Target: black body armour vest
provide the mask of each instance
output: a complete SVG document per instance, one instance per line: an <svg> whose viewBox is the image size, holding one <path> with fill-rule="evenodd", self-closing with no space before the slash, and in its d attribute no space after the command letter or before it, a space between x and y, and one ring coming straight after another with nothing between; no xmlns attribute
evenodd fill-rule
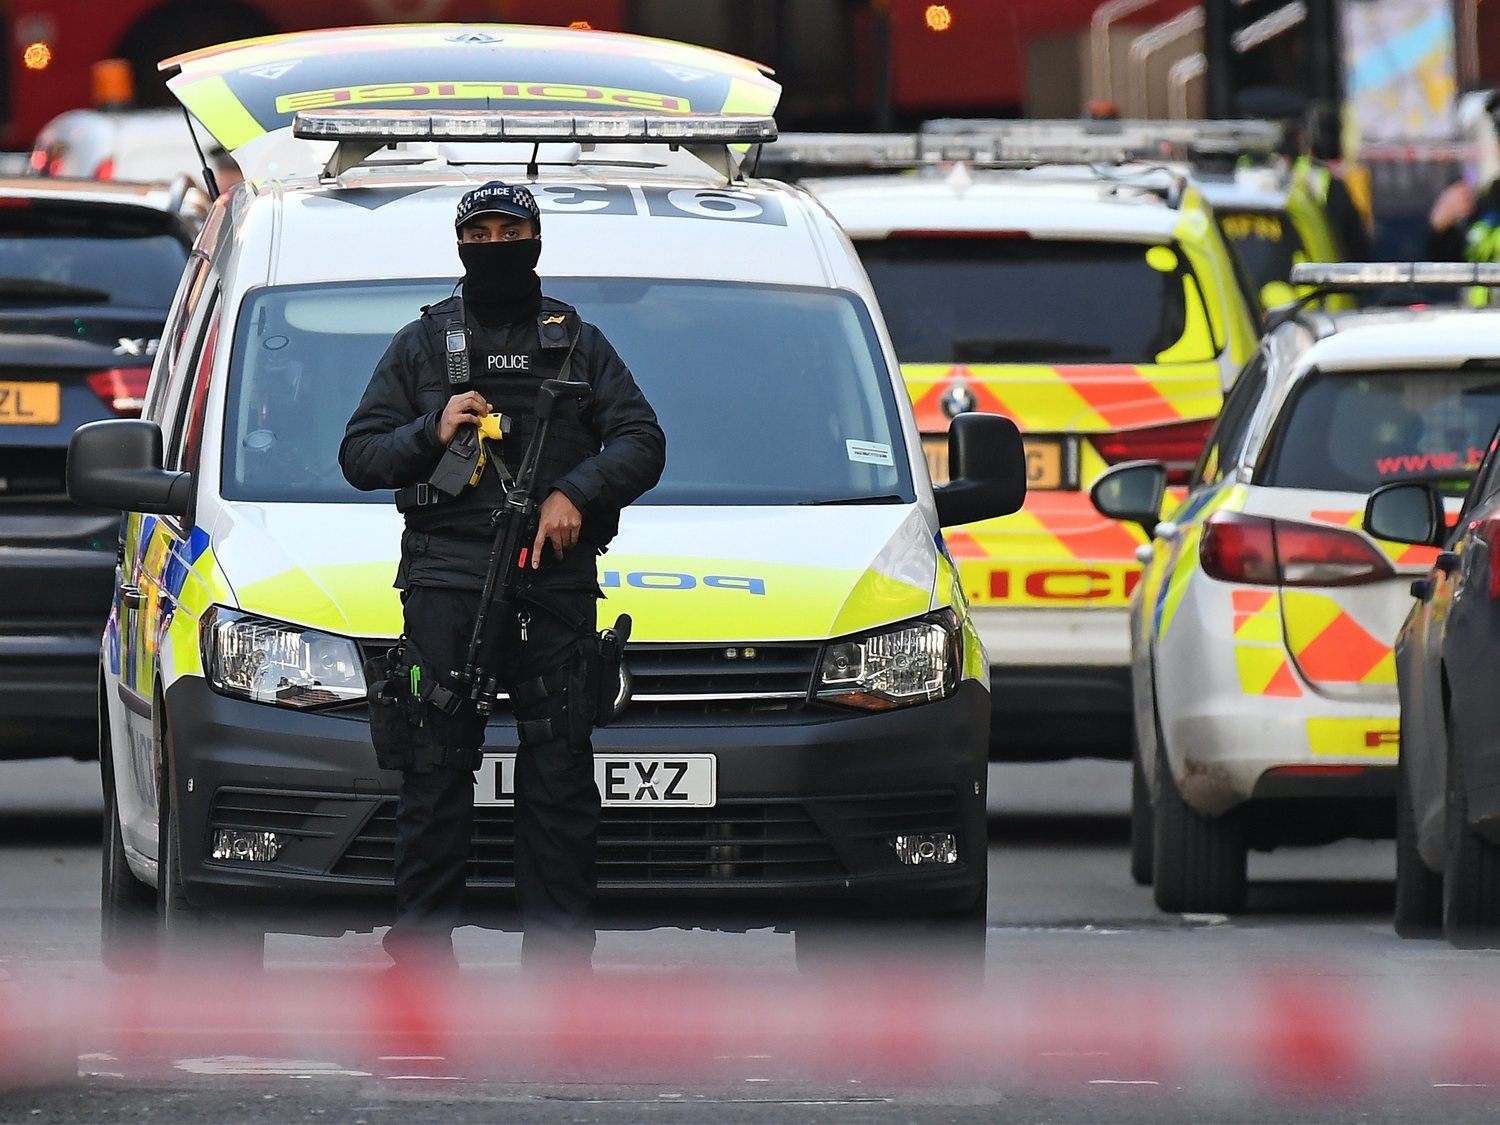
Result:
<svg viewBox="0 0 1500 1125"><path fill-rule="evenodd" d="M486 443L490 458L498 453L510 477L514 479L538 424L535 415L537 392L545 378L587 379L587 375L571 362L580 327L575 309L561 302L546 297L534 322L488 327L468 321L469 384L451 384L452 395L471 388L481 393L492 409L512 419L512 431L499 443ZM453 498L425 504L413 504L415 489L403 489L397 499L411 530L490 537L489 514L503 503L506 487L495 467L487 466L479 482ZM538 468L534 492L538 502L545 499L556 481L602 448L600 438L588 421L589 411L574 402L559 403L548 430L547 447ZM448 319L436 307L424 316L439 356L442 352Z"/></svg>

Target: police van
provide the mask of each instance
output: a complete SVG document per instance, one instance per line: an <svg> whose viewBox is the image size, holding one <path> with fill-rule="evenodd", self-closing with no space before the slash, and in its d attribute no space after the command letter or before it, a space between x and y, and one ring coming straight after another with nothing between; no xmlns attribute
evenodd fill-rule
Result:
<svg viewBox="0 0 1500 1125"><path fill-rule="evenodd" d="M817 915L866 912L914 921L982 951L986 892L987 660L940 528L1015 510L1025 494L1019 433L1002 417L964 418L950 436L951 481L934 489L893 350L859 260L829 215L804 192L742 175L745 149L773 138L777 88L756 65L706 50L606 33L506 26L372 28L276 37L189 54L167 62L171 89L251 177L214 206L172 307L141 420L84 428L71 446L69 487L82 502L125 510L115 602L104 631L99 680L101 757L107 801L103 927L105 960L130 968L133 938L152 948L196 932L255 951L266 930L336 934L390 920L397 775L378 770L369 739L363 659L389 646L402 625L394 579L402 524L389 494L356 493L336 463L342 431L392 333L456 285L452 216L461 194L492 177L529 184L543 213L543 284L609 335L659 414L670 446L662 483L623 515L621 532L599 565L602 619L633 615L631 706L594 739L604 814L599 853L602 906L654 921L797 927L800 951ZM504 908L512 887L512 721L501 712L489 730L469 876L471 906Z"/></svg>

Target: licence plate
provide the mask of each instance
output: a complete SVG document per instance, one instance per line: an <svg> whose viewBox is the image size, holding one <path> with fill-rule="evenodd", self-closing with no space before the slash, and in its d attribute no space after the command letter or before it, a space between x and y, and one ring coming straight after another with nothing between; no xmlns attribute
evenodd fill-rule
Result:
<svg viewBox="0 0 1500 1125"><path fill-rule="evenodd" d="M0 424L27 425L56 425L60 419L60 384L54 382L0 381Z"/></svg>
<svg viewBox="0 0 1500 1125"><path fill-rule="evenodd" d="M1032 490L1057 490L1064 487L1064 461L1063 440L1056 438L1041 438L1023 437L1028 488ZM950 479L948 456L948 435L923 435L923 446L933 484L945 483Z"/></svg>
<svg viewBox="0 0 1500 1125"><path fill-rule="evenodd" d="M716 804L716 757L711 754L687 754L683 755L595 755L595 781L605 807L632 807L644 805L691 808L711 808ZM510 806L514 804L515 754L486 754L477 775L474 801L477 806Z"/></svg>

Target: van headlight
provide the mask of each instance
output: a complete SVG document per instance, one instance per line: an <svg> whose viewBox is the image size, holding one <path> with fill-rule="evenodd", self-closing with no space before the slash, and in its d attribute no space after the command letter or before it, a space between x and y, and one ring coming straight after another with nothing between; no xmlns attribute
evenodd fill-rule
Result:
<svg viewBox="0 0 1500 1125"><path fill-rule="evenodd" d="M212 688L224 694L270 704L303 709L347 702L365 697L366 687L358 649L351 639L216 607L204 616L201 635L205 668Z"/></svg>
<svg viewBox="0 0 1500 1125"><path fill-rule="evenodd" d="M823 652L814 696L820 701L871 710L885 710L944 698L955 692L962 664L959 623L952 610L944 610L914 622L882 628L862 635L828 643Z"/></svg>

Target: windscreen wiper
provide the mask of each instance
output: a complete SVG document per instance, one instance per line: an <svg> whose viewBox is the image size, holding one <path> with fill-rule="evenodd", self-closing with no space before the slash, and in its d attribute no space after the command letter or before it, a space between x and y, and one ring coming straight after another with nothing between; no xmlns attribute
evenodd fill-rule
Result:
<svg viewBox="0 0 1500 1125"><path fill-rule="evenodd" d="M991 337L987 338L964 338L953 341L953 359L957 362L996 362L1006 360L1036 360L1057 362L1069 359L1087 359L1108 356L1112 350L1107 346L1068 340L1042 338Z"/></svg>
<svg viewBox="0 0 1500 1125"><path fill-rule="evenodd" d="M903 503L908 502L904 497L892 494L799 501L798 506L820 506Z"/></svg>
<svg viewBox="0 0 1500 1125"><path fill-rule="evenodd" d="M94 288L50 281L44 279L17 277L0 277L0 302L14 301L47 302L107 303L112 298L109 292Z"/></svg>

